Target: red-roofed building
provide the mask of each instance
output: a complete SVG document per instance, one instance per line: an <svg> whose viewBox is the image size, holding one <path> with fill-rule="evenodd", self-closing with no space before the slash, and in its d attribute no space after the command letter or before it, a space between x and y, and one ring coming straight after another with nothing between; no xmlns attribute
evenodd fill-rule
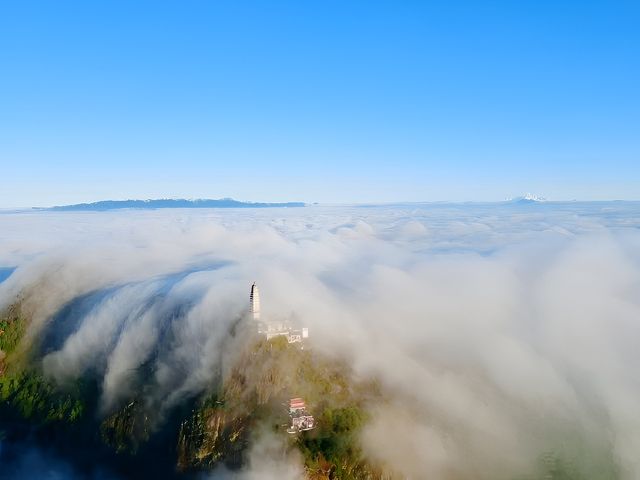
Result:
<svg viewBox="0 0 640 480"><path fill-rule="evenodd" d="M315 418L306 411L306 405L303 399L299 397L290 399L289 404L289 415L291 419L291 423L288 429L287 428L288 433L294 434L299 432L313 429L315 425Z"/></svg>

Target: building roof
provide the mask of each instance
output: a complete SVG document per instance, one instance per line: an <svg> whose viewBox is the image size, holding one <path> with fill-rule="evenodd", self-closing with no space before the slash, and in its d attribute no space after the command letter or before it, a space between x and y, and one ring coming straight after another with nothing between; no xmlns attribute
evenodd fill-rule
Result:
<svg viewBox="0 0 640 480"><path fill-rule="evenodd" d="M301 398L294 398L290 400L290 408L303 408L305 407L305 403L303 399Z"/></svg>

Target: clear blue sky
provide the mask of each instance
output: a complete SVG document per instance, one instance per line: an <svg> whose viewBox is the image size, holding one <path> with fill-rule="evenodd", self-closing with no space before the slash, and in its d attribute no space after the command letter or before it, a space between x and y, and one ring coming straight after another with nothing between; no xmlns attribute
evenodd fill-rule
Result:
<svg viewBox="0 0 640 480"><path fill-rule="evenodd" d="M232 197L245 200L344 202L444 200L498 200L528 191L554 199L640 199L640 1L328 1L317 2L131 1L23 1L3 2L0 8L0 207L60 204L103 199L174 197Z"/></svg>

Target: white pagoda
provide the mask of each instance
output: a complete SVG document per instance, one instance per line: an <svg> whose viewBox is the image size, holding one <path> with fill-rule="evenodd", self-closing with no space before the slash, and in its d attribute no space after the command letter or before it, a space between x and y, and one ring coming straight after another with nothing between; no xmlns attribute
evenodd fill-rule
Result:
<svg viewBox="0 0 640 480"><path fill-rule="evenodd" d="M259 290L255 282L252 283L250 294L250 311L253 321L260 321L260 299Z"/></svg>

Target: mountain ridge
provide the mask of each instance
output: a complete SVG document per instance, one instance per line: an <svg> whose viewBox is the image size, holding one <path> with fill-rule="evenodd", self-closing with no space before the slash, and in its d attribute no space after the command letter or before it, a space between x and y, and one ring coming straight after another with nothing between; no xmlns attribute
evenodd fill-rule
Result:
<svg viewBox="0 0 640 480"><path fill-rule="evenodd" d="M134 199L122 200L104 200L95 202L64 205L42 208L34 208L40 210L65 211L102 211L126 209L156 209L179 208L297 208L306 206L305 202L246 202L237 200L230 198L224 198L220 199L156 199L138 200Z"/></svg>

